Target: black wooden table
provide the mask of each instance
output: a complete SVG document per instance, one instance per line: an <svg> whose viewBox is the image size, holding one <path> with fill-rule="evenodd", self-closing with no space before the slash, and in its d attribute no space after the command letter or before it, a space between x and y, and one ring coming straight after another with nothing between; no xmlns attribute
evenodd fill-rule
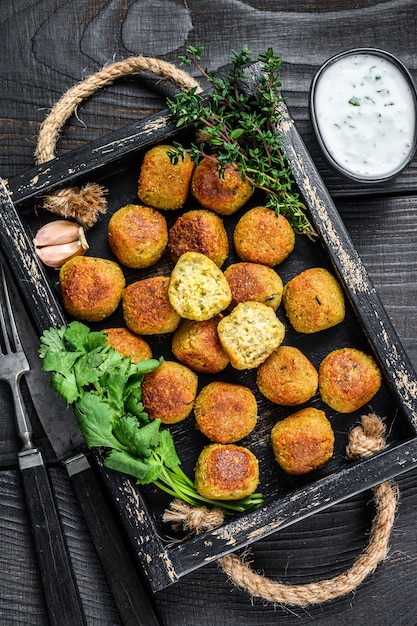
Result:
<svg viewBox="0 0 417 626"><path fill-rule="evenodd" d="M414 0L345 2L228 0L157 0L46 0L42 2L2 0L0 19L0 175L7 179L33 165L38 127L53 105L69 87L111 62L142 54L176 63L186 44L203 44L206 63L212 70L228 63L230 51L246 44L257 55L271 46L283 59L283 94L294 119L324 179L360 255L413 365L417 368L417 221L417 161L387 186L367 188L348 183L326 168L313 135L308 112L308 89L319 65L338 51L360 46L378 47L399 56L417 81L417 10ZM355 592L329 603L301 609L269 605L233 588L216 564L210 564L153 596L162 623L171 626L226 624L338 624L417 625L415 585L417 562L415 511L417 504L417 468L397 479L401 495L388 557ZM252 545L253 567L272 578L291 583L303 583L332 577L346 570L366 546L374 512L371 493L365 492ZM16 457L19 444L14 428L7 387L0 386L0 624L47 625L46 612ZM120 625L119 616L86 526L64 470L58 465L39 425L35 423L35 434L44 448L89 625ZM75 148L164 107L155 77L142 76L119 81L81 105L62 132L58 153Z"/></svg>

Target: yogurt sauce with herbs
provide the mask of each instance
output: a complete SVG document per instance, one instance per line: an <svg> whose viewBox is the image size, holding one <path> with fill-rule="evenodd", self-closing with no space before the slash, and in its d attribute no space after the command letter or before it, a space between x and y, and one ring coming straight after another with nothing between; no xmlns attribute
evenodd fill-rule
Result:
<svg viewBox="0 0 417 626"><path fill-rule="evenodd" d="M352 175L362 178L378 179L387 176L401 168L409 158L414 142L416 109L412 88L399 68L388 59L369 53L358 53L342 57L328 66L317 80L314 101L316 120L323 143L336 163Z"/></svg>

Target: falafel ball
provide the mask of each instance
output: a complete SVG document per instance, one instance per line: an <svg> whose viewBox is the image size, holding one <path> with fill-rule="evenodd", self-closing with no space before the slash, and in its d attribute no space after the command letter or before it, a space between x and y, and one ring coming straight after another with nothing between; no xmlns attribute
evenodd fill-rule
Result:
<svg viewBox="0 0 417 626"><path fill-rule="evenodd" d="M63 305L66 311L73 317L79 320L90 322L100 321L110 316L119 305L125 285L125 278L119 265L115 262L104 258L84 256L77 256L67 260L60 269L59 280Z"/></svg>
<svg viewBox="0 0 417 626"><path fill-rule="evenodd" d="M151 419L159 418L163 424L173 424L184 420L192 412L197 391L198 380L197 375L184 365L173 361L165 361L152 372L144 375L142 383L142 399L145 411Z"/></svg>
<svg viewBox="0 0 417 626"><path fill-rule="evenodd" d="M257 418L257 403L255 397L249 388L242 385L218 381L213 381L201 389L196 399L194 407L194 413L197 425L200 431L213 442L224 443L234 443L249 435L256 426Z"/></svg>
<svg viewBox="0 0 417 626"><path fill-rule="evenodd" d="M246 261L263 264L272 267L282 263L294 249L295 243L295 232L283 214L277 215L272 209L262 206L257 206L244 213L236 225L233 236L236 253L242 261Z"/></svg>
<svg viewBox="0 0 417 626"><path fill-rule="evenodd" d="M195 485L198 492L204 497L217 500L240 500L254 493L259 483L259 465L256 456L246 447L229 444L214 443L205 447L200 454L197 461L195 471Z"/></svg>
<svg viewBox="0 0 417 626"><path fill-rule="evenodd" d="M253 188L248 180L244 180L233 164L225 165L223 172L219 172L216 160L216 154L211 158L205 157L199 162L194 171L191 182L191 194L203 208L208 209L220 215L224 216L233 214L241 208L249 199L253 192Z"/></svg>
<svg viewBox="0 0 417 626"><path fill-rule="evenodd" d="M334 276L327 269L320 267L313 267L305 270L290 280L284 287L282 300L288 318L292 326L297 332L309 334L318 332L332 327L342 322L345 316L345 303L342 288Z"/></svg>
<svg viewBox="0 0 417 626"><path fill-rule="evenodd" d="M129 330L138 335L154 335L174 332L180 324L181 318L171 305L168 296L169 277L163 276L157 276L139 280L130 284L124 289L122 299L122 306L125 323Z"/></svg>
<svg viewBox="0 0 417 626"><path fill-rule="evenodd" d="M319 390L322 400L333 409L341 413L349 413L359 409L370 401L380 388L381 384L381 373L373 357L357 349L347 347L332 351L324 358L319 367Z"/></svg>
<svg viewBox="0 0 417 626"><path fill-rule="evenodd" d="M330 423L323 410L310 407L298 411L276 423L271 432L271 442L275 458L284 471L289 474L296 475L304 474L323 466L333 455L335 437Z"/></svg>
<svg viewBox="0 0 417 626"><path fill-rule="evenodd" d="M164 216L152 207L130 204L117 210L110 219L108 226L108 242L113 253L122 264L128 267L138 269L149 267L157 262L163 254L168 242L168 230L166 221Z"/></svg>
<svg viewBox="0 0 417 626"><path fill-rule="evenodd" d="M308 401L317 392L318 384L318 372L310 361L298 348L291 346L280 346L258 367L256 379L257 386L262 394L271 401L277 404L285 406L293 406L300 405Z"/></svg>
<svg viewBox="0 0 417 626"><path fill-rule="evenodd" d="M174 262L177 262L181 255L189 251L202 253L212 260L218 267L222 266L229 252L229 246L227 233L222 220L219 216L212 212L204 209L195 209L187 212L180 216L169 230L168 239L168 250Z"/></svg>
<svg viewBox="0 0 417 626"><path fill-rule="evenodd" d="M209 319L220 313L227 308L231 300L231 294L229 285L223 273L213 261L203 254L195 252L185 252L178 260L171 274L168 291L169 301L177 313L183 318L201 321Z"/></svg>
<svg viewBox="0 0 417 626"><path fill-rule="evenodd" d="M174 334L172 340L172 351L175 357L181 362L189 367L194 371L207 374L215 374L225 369L229 362L228 356L223 349L220 343L217 330L218 323L222 318L219 314L208 320L198 321L184 319Z"/></svg>
<svg viewBox="0 0 417 626"><path fill-rule="evenodd" d="M225 316L218 324L218 333L221 344L229 358L232 366L239 370L256 368L282 343L285 333L285 328L271 307L259 302L244 302L238 304L229 315Z"/></svg>
<svg viewBox="0 0 417 626"><path fill-rule="evenodd" d="M121 327L103 329L102 332L107 335L107 344L109 345L119 352L122 356L130 358L132 363L147 360L152 358L152 350L148 343L142 338L129 331L127 328Z"/></svg>
<svg viewBox="0 0 417 626"><path fill-rule="evenodd" d="M167 153L171 150L175 150L174 146L161 144L153 147L145 153L140 170L137 193L140 200L145 204L160 210L174 210L179 209L184 205L189 192L191 179L195 165L187 152L183 158L180 154L177 163L173 164Z"/></svg>
<svg viewBox="0 0 417 626"><path fill-rule="evenodd" d="M275 311L278 307L281 301L283 289L283 284L281 279L274 269L259 263L242 262L235 263L227 267L224 274L229 283L231 289L232 297L230 308L234 308L238 303L248 301L256 301L261 302L269 306Z"/></svg>

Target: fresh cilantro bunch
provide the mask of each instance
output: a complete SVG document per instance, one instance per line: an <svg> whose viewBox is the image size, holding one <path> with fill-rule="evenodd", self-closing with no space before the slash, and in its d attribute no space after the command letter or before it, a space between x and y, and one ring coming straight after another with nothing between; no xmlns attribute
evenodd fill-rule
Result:
<svg viewBox="0 0 417 626"><path fill-rule="evenodd" d="M91 330L85 325L76 320L65 326L47 329L41 336L39 354L43 361L42 370L51 373L51 386L64 400L68 405L73 405L76 418L88 447L103 447L109 450L104 462L106 467L129 474L136 478L139 485L152 483L173 497L181 499L194 506L205 504L221 507L230 512L243 512L261 504L263 498L257 493L243 500L231 502L209 500L198 494L193 483L180 468L180 462L171 433L168 429L162 429L160 419L151 420L144 410L141 385L144 375L159 366L162 360L151 359L132 364L130 358L123 356L107 344L107 337L105 333Z"/></svg>
<svg viewBox="0 0 417 626"><path fill-rule="evenodd" d="M178 127L192 122L198 131L199 144L194 143L189 151L195 163L205 156L216 160L220 176L227 164L233 164L241 174L243 179L249 181L253 187L263 190L266 194L265 205L286 217L296 232L314 237L314 230L305 213L306 208L301 200L283 151L283 138L277 130L280 117L279 104L282 100L279 90L281 86L280 76L281 60L270 48L258 58L261 68L256 96L248 96L244 87L248 80L243 69L255 60L252 52L245 45L240 52L231 52L231 68L225 73L210 72L200 64L203 48L199 46L187 46L185 55L180 57L180 65L194 65L212 88L207 97L198 92L196 87L167 100L168 109L175 119ZM176 142L168 154L174 164L185 153L185 148Z"/></svg>

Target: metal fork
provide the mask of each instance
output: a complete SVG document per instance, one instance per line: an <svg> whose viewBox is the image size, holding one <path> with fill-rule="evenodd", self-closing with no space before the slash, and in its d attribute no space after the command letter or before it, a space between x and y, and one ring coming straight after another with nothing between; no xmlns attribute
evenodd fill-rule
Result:
<svg viewBox="0 0 417 626"><path fill-rule="evenodd" d="M0 261L1 268L0 307L0 343L1 347L0 368L0 379L9 382L13 397L18 434L22 442L22 447L18 454L18 458L27 505L49 618L51 625L70 626L82 625L86 623L57 508L46 468L40 450L34 446L32 439L32 430L27 411L20 388L21 377L31 370L21 343L14 316L9 289L7 284L4 264Z"/></svg>

